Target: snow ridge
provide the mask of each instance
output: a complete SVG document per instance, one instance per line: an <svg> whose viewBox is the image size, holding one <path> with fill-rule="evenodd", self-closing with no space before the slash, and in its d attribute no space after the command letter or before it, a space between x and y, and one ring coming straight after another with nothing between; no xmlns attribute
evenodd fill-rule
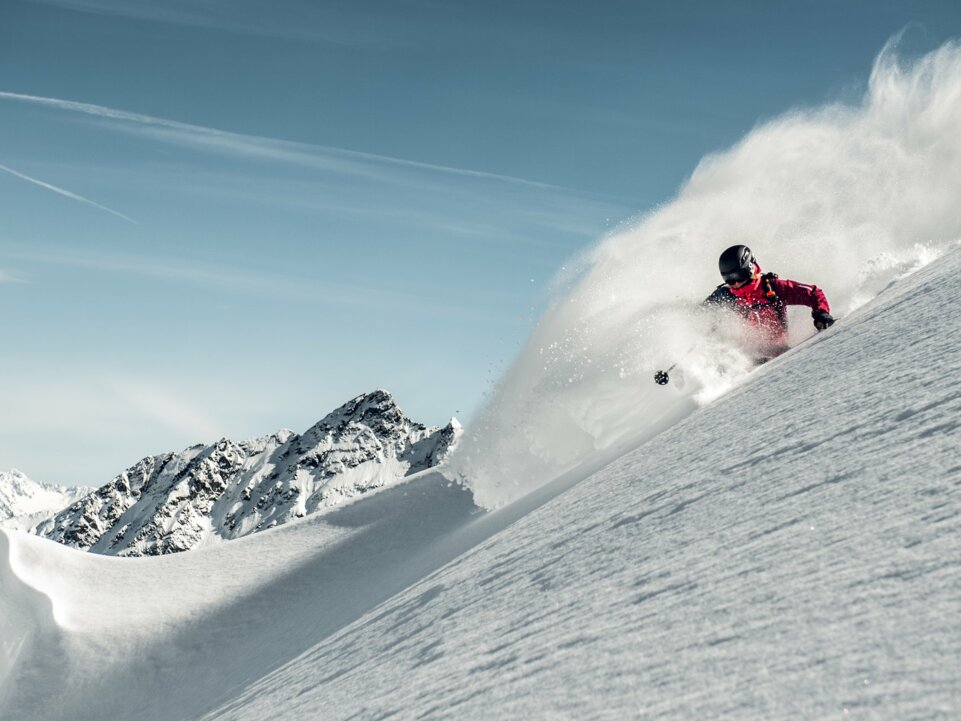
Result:
<svg viewBox="0 0 961 721"><path fill-rule="evenodd" d="M444 428L430 428L407 418L387 391L380 390L358 396L331 413L301 435L285 428L271 435L239 442L224 438L211 445L197 445L181 451L143 458L104 486L37 527L36 533L71 547L106 555L125 556L160 555L188 550L218 540L234 539L320 511L441 463L456 443L461 429L455 418Z"/></svg>

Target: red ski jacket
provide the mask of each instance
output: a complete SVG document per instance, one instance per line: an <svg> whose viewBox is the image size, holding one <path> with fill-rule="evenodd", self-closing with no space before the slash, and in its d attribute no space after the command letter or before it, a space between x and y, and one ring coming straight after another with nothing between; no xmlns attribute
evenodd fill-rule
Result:
<svg viewBox="0 0 961 721"><path fill-rule="evenodd" d="M764 275L759 265L755 264L755 272L750 282L737 289L724 284L718 287L710 297L705 300L707 304L728 307L735 310L760 331L772 342L783 343L786 337L787 327L786 305L803 305L812 309L830 312L829 304L823 292L815 286L779 278L773 274ZM768 289L774 293L769 297Z"/></svg>

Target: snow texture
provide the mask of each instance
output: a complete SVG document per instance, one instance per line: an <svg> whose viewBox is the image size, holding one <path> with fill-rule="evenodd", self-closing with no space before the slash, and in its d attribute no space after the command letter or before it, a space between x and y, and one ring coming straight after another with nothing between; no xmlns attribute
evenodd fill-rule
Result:
<svg viewBox="0 0 961 721"><path fill-rule="evenodd" d="M238 538L332 506L441 463L454 445L461 431L456 419L442 429L430 428L407 419L388 392L380 390L356 397L328 415L300 436L289 430L239 443L224 438L211 446L196 445L182 452L144 458L106 485L37 526L36 533L69 546L107 555L128 556L159 555L187 550L219 540Z"/></svg>

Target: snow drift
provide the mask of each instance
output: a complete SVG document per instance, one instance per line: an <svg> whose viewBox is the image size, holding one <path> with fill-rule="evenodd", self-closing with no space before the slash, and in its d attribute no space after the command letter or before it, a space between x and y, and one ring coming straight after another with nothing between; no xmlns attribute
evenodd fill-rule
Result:
<svg viewBox="0 0 961 721"><path fill-rule="evenodd" d="M702 340L711 321L692 310L719 282L715 260L723 249L738 242L751 246L765 269L824 288L836 316L846 317L893 279L932 260L961 233L961 44L951 43L912 62L899 60L893 43L877 57L864 98L859 104L795 110L757 127L735 147L704 159L673 201L606 239L582 259L581 275L568 290L552 304L451 459L451 470L467 480L478 502L488 507L499 506L576 467L595 468L674 423L676 419L734 386L751 369L747 357L721 337ZM687 398L652 385L652 372L677 360L688 380ZM795 309L791 317L794 341L813 333L808 313Z"/></svg>

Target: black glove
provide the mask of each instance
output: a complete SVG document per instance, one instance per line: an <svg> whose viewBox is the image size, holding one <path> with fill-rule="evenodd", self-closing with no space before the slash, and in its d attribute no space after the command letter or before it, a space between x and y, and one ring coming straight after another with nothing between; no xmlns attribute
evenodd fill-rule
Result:
<svg viewBox="0 0 961 721"><path fill-rule="evenodd" d="M826 311L818 309L813 311L812 314L814 325L819 332L831 326L835 321L831 315Z"/></svg>

